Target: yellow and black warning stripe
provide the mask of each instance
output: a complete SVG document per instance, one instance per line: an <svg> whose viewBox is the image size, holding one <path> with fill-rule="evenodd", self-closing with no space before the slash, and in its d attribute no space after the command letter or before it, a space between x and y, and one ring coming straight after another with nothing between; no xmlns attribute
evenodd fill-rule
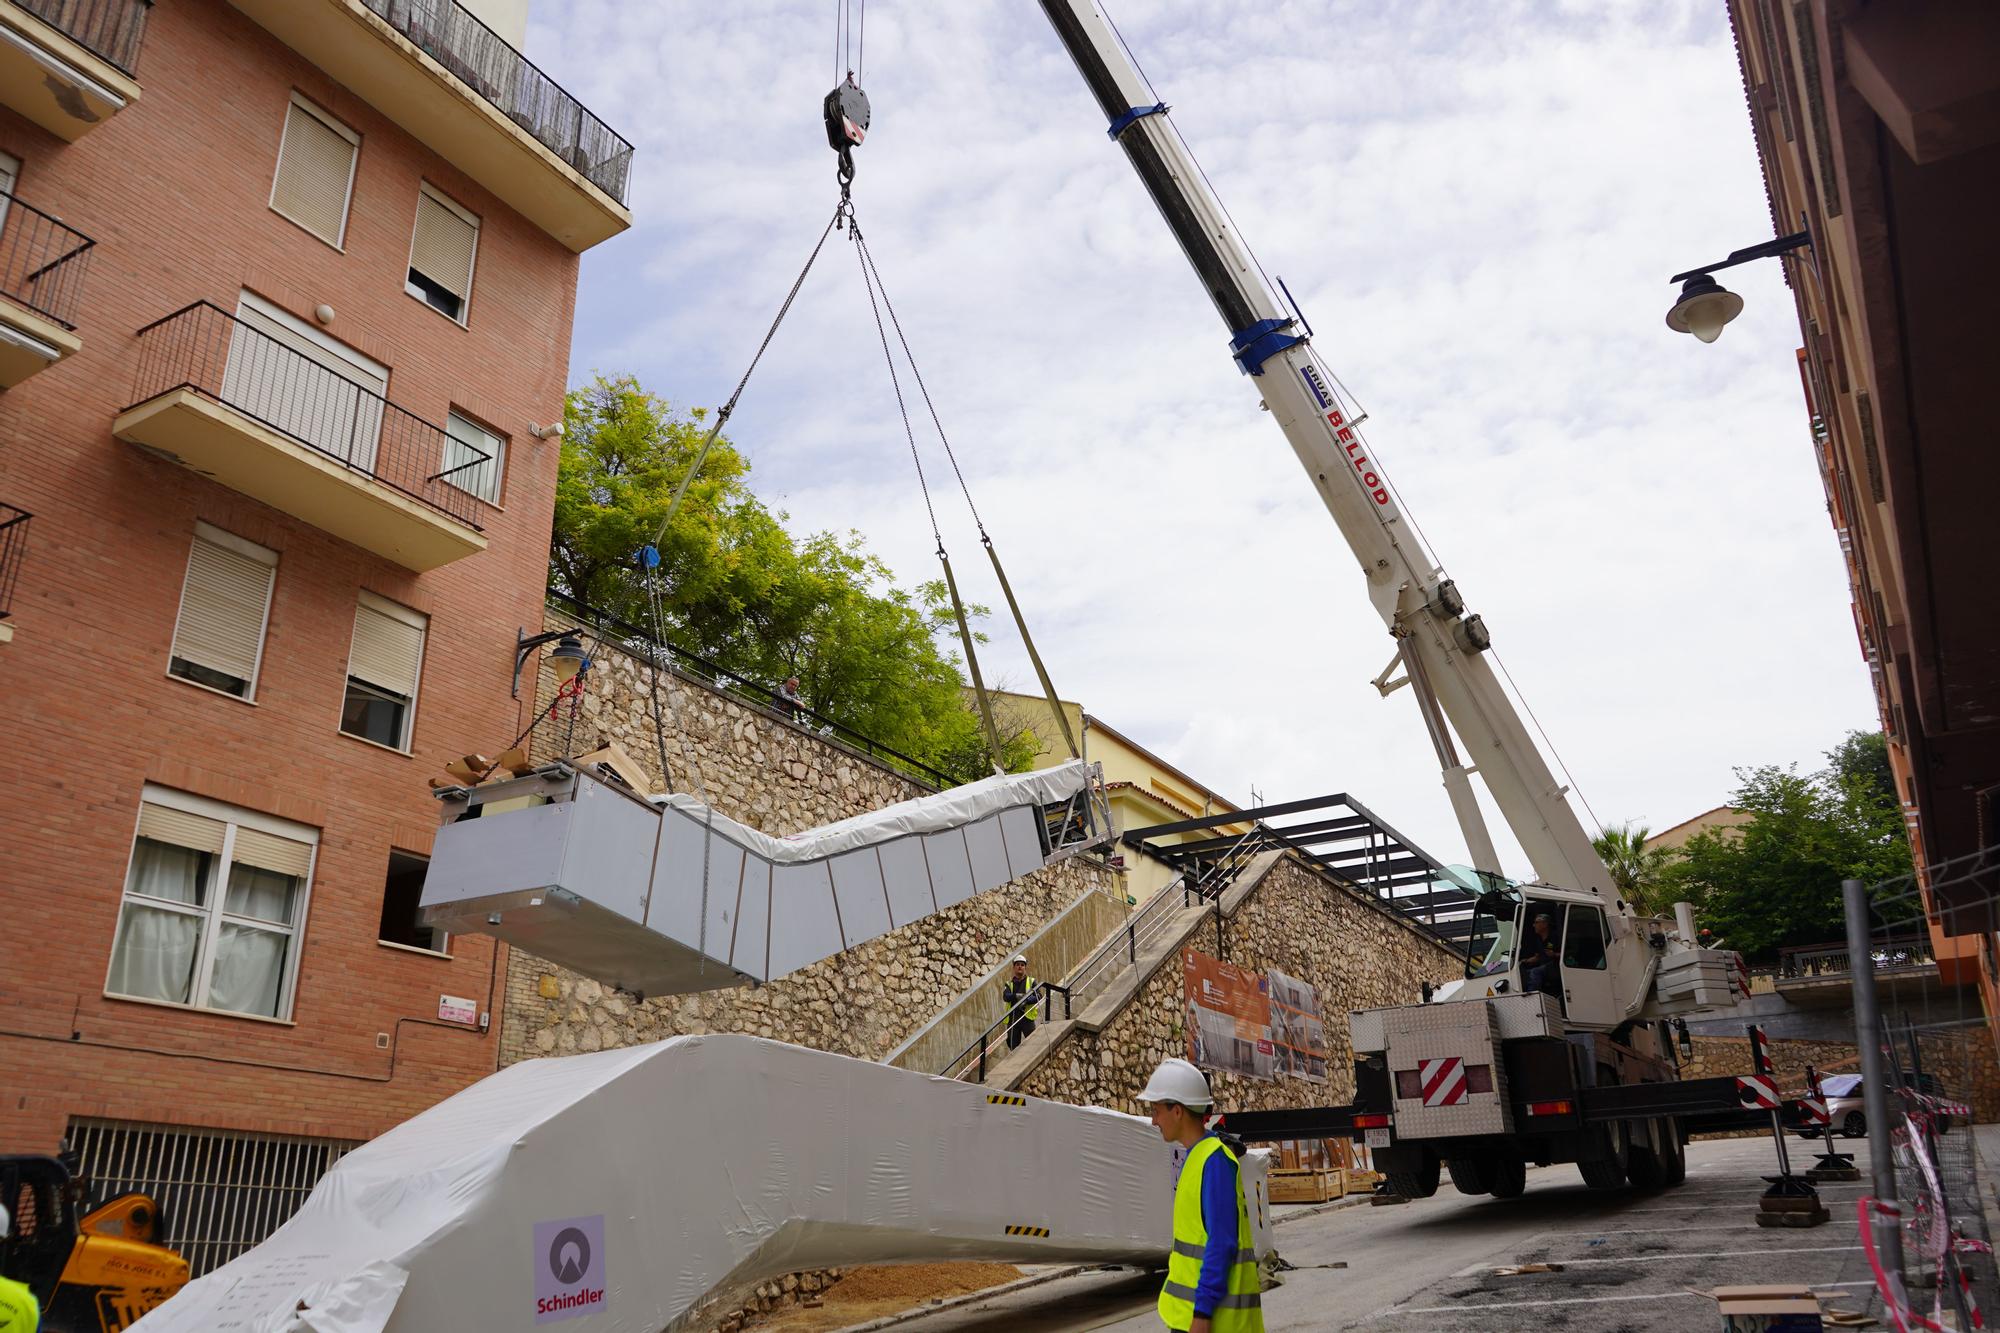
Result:
<svg viewBox="0 0 2000 1333"><path fill-rule="evenodd" d="M987 1095L986 1100L987 1104L1023 1107L1027 1106L1027 1099L1022 1096L996 1093Z"/></svg>
<svg viewBox="0 0 2000 1333"><path fill-rule="evenodd" d="M1050 1228L1024 1225L1009 1225L1004 1228L1006 1235L1045 1238L1051 1236Z"/></svg>

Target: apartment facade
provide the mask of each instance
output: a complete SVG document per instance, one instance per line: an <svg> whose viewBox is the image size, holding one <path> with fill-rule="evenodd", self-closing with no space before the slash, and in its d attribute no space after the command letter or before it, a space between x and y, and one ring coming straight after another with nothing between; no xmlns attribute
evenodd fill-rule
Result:
<svg viewBox="0 0 2000 1333"><path fill-rule="evenodd" d="M1849 573L1859 648L1869 665L1944 980L1981 983L1989 1016L2000 1011L2000 631L1991 612L2000 541L1989 509L2000 484L2000 452L1992 446L1991 377L2000 342L1990 311L2000 302L2000 265L1989 239L2000 202L2000 10L1948 0L1731 0L1731 14L1776 234L1810 232L1811 244L1785 260L1803 335L1798 367L1832 523Z"/></svg>
<svg viewBox="0 0 2000 1333"><path fill-rule="evenodd" d="M579 253L625 229L631 147L524 57L525 0L0 0L0 518L0 686L21 718L0 825L0 899L8 965L0 977L0 1152L74 1151L101 1186L170 1188L168 1228L201 1272L269 1223L247 1199L298 1195L348 1145L368 1138L495 1069L505 955L491 940L425 931L414 907L436 818L427 783L451 757L503 747L525 722L512 690L518 630L540 624L559 443L543 429L562 418Z"/></svg>

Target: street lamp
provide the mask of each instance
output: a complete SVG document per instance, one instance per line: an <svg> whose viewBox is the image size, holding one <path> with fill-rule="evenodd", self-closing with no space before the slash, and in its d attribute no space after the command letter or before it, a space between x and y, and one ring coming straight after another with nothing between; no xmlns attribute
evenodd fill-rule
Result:
<svg viewBox="0 0 2000 1333"><path fill-rule="evenodd" d="M512 696L518 698L520 679L525 662L535 648L552 642L556 645L547 655L559 683L566 684L591 663L576 631L570 630L551 631L528 637L523 630L517 629L517 647L513 679Z"/></svg>
<svg viewBox="0 0 2000 1333"><path fill-rule="evenodd" d="M1675 275L1668 281L1684 283L1682 292L1666 316L1667 327L1677 332L1690 333L1704 343L1712 343L1718 338L1724 326L1740 313L1744 303L1740 296L1726 289L1709 275L1718 270L1761 258L1783 254L1810 245L1812 238L1807 229L1733 252L1723 261Z"/></svg>

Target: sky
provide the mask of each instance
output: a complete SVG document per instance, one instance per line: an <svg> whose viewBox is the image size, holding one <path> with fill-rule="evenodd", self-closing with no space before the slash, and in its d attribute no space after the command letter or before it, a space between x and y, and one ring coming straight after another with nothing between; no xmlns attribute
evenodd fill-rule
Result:
<svg viewBox="0 0 2000 1333"><path fill-rule="evenodd" d="M1713 346L1666 329L1672 275L1773 235L1724 6L1714 0L1397 0L1112 0L1109 11L1252 250L1300 301L1320 355L1367 411L1370 443L1545 734L1586 828L1634 820L1660 830L1726 801L1738 766L1794 763L1809 772L1848 730L1878 726L1813 456L1796 365L1796 311L1776 260L1721 275L1746 308ZM856 212L978 506L1060 693L1239 805L1347 791L1444 862L1465 856L1418 713L1405 692L1382 699L1371 685L1393 652L1352 556L1228 348L1226 332L1038 7L1018 0L875 0L859 70L875 114L853 187ZM631 230L584 255L570 379L627 371L679 406L715 405L728 397L838 198L819 105L836 76L834 5L824 0L534 0L527 53L636 146ZM757 493L799 532L858 529L907 585L936 575L935 547L851 242L834 235L730 422ZM934 433L919 431L942 535L968 597L1002 607L981 665L1017 688L1034 682ZM1489 807L1508 872L1530 870Z"/></svg>

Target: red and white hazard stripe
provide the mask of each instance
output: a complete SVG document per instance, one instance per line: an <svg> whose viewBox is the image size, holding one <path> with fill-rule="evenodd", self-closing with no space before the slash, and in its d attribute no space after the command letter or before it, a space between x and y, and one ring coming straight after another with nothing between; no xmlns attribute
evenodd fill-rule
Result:
<svg viewBox="0 0 2000 1333"><path fill-rule="evenodd" d="M1813 1097L1801 1099L1800 1105L1808 1121L1813 1124L1826 1125L1830 1123L1830 1116L1826 1101Z"/></svg>
<svg viewBox="0 0 2000 1333"><path fill-rule="evenodd" d="M1739 1076L1735 1079L1740 1103L1745 1109L1776 1109L1781 1103L1774 1079L1762 1075L1752 1076Z"/></svg>
<svg viewBox="0 0 2000 1333"><path fill-rule="evenodd" d="M1462 1057L1444 1057L1419 1061L1419 1074L1424 1107L1437 1107L1457 1105L1465 1101L1468 1093L1465 1065Z"/></svg>

